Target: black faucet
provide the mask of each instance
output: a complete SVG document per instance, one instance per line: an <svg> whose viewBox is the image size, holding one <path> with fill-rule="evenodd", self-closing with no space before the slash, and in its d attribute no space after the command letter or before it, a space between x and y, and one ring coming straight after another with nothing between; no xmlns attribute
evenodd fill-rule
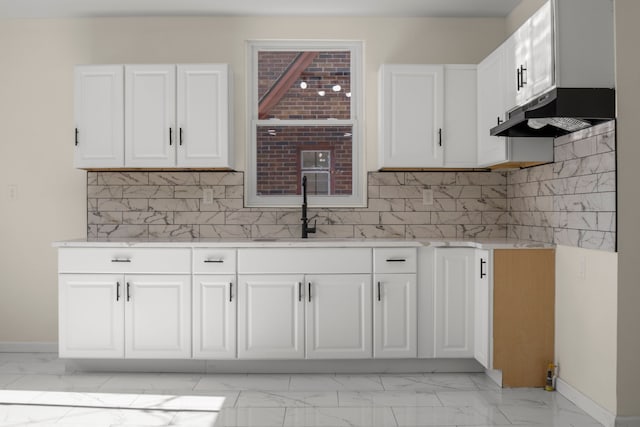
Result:
<svg viewBox="0 0 640 427"><path fill-rule="evenodd" d="M302 225L302 238L308 238L308 233L316 233L316 221L314 221L314 226L309 228L309 220L307 217L307 190L306 185L307 177L303 175L302 184L303 197L302 212L302 219L301 217Z"/></svg>

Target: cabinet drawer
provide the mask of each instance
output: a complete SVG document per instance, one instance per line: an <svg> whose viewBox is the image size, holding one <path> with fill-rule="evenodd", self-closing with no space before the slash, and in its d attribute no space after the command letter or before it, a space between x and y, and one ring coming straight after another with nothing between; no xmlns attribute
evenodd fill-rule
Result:
<svg viewBox="0 0 640 427"><path fill-rule="evenodd" d="M252 249L238 249L238 270L239 274L260 273L291 273L316 274L329 273L333 274L348 273L371 273L371 249L364 248L252 248Z"/></svg>
<svg viewBox="0 0 640 427"><path fill-rule="evenodd" d="M196 275L198 273L213 274L235 274L236 270L236 249L220 249L212 248L210 249L204 248L202 249L194 249L193 254L193 271Z"/></svg>
<svg viewBox="0 0 640 427"><path fill-rule="evenodd" d="M416 264L417 252L416 248L374 248L374 271L376 274L385 273L415 273L417 270Z"/></svg>
<svg viewBox="0 0 640 427"><path fill-rule="evenodd" d="M191 250L186 248L66 248L60 248L58 254L58 267L60 273L148 273L152 274L163 273L176 273L189 274L191 270Z"/></svg>

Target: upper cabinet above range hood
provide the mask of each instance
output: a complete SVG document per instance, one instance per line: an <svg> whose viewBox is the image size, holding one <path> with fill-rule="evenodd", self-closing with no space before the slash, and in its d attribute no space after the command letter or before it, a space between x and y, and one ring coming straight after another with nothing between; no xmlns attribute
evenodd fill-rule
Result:
<svg viewBox="0 0 640 427"><path fill-rule="evenodd" d="M523 137L556 137L601 123L615 118L615 90L607 88L555 88L524 105L511 111L508 115L508 119L490 130L490 134L494 136Z"/></svg>

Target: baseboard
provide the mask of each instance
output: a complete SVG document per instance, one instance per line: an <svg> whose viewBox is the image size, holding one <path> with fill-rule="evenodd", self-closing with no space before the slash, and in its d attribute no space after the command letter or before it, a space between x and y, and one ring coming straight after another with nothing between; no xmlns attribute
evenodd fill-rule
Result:
<svg viewBox="0 0 640 427"><path fill-rule="evenodd" d="M502 370L486 369L485 372L486 375L499 386L501 387L503 386L502 379Z"/></svg>
<svg viewBox="0 0 640 427"><path fill-rule="evenodd" d="M6 342L0 342L0 352L15 353L58 353L58 342Z"/></svg>
<svg viewBox="0 0 640 427"><path fill-rule="evenodd" d="M618 416L616 419L615 427L640 427L640 417L635 416L633 417L624 417Z"/></svg>
<svg viewBox="0 0 640 427"><path fill-rule="evenodd" d="M558 377L556 384L556 388L558 392L572 402L577 406L606 427L640 427L640 424L620 424L615 415L604 408L590 398Z"/></svg>

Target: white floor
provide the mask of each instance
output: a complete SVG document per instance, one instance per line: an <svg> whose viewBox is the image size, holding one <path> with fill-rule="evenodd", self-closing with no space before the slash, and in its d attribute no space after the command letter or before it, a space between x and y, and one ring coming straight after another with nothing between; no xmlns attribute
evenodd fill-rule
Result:
<svg viewBox="0 0 640 427"><path fill-rule="evenodd" d="M211 374L67 373L65 363L52 354L38 354L0 353L0 426L130 426L259 427L282 426L302 427L375 426L496 426L595 427L601 425L559 394L538 389L500 389L483 374L443 374L323 375Z"/></svg>

